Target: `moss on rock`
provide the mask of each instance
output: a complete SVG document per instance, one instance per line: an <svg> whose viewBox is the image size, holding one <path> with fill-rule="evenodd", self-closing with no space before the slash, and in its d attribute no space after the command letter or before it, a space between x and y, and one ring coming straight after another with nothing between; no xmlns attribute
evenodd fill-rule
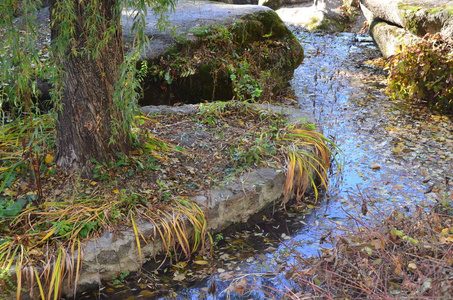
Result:
<svg viewBox="0 0 453 300"><path fill-rule="evenodd" d="M419 36L423 36L428 33L432 34L441 31L446 24L448 19L450 19L453 15L453 6L450 5L431 7L419 5L409 5L401 3L397 7L403 12L402 17L406 26L406 29L413 34Z"/></svg>
<svg viewBox="0 0 453 300"><path fill-rule="evenodd" d="M194 27L189 30L188 34L197 38L193 40L182 38L177 39L177 45L156 60L149 62L151 66L150 71L145 81L145 96L142 104L173 104L177 102L188 103L195 103L207 100L253 99L266 101L271 100L273 95L280 90L286 87L293 74L294 70L303 61L303 50L301 45L275 12L268 10L253 14L249 14L226 26L210 26Z"/></svg>

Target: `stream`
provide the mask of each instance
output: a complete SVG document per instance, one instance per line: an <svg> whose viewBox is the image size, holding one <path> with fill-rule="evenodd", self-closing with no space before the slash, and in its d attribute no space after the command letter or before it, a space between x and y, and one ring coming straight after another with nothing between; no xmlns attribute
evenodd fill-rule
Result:
<svg viewBox="0 0 453 300"><path fill-rule="evenodd" d="M265 218L250 229L214 237L216 248L213 263L202 257L196 258L199 264L179 263L170 270L163 270L156 274L152 269L143 271L147 281L125 282L106 287L98 293L101 299L256 299L283 299L279 292L294 288L287 272L296 252L304 258L318 255L323 246L323 237L334 234L337 226L348 224L352 216L360 215L365 199L368 211L367 216L360 216L365 220L381 219L397 208L410 214L416 205L427 207L436 203L451 186L445 178L453 178L453 124L452 119L438 114L422 106L390 100L384 92L386 85L386 76L383 71L365 62L381 55L369 36L352 33L311 33L298 28L292 28L304 47L306 57L302 65L296 70L292 84L294 94L300 102L301 109L314 115L326 136L335 142L342 152L337 154L337 165L342 163L343 169L335 168L331 177L329 194L325 193L315 206L310 205L300 209L296 206L284 214L276 213L272 220Z"/></svg>

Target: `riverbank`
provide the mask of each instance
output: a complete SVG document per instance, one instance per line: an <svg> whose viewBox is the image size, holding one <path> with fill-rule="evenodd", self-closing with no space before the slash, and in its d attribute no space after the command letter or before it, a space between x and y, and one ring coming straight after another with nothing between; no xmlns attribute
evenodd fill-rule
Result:
<svg viewBox="0 0 453 300"><path fill-rule="evenodd" d="M292 85L301 109L315 116L327 136L331 138L340 146L344 160L344 168L340 175L331 177L330 194L316 205L311 204L289 208L288 213L283 215L275 214L273 219L267 217L255 222L256 226L247 230L217 237L216 259L204 265L190 264L159 271L157 275L148 277L147 283L164 287L163 293L148 294L151 299L171 295L175 299L185 299L189 297L205 297L209 299L227 299L228 292L238 297L238 287L244 286L242 298L267 299L273 295L277 299L287 292L289 299L291 294L286 287L294 291L304 291L298 285L300 278L291 266L296 264L300 258L315 265L314 257L324 248L330 248L329 241L337 241L344 234L351 234L347 238L354 239L352 231L344 232L345 228L356 228L356 219L371 225L373 219L381 226L396 208L409 218L417 212L417 206L430 210L439 205L439 195L451 196L452 182L445 183L445 178L451 176L453 126L452 119L422 105L416 105L399 100L391 101L385 93L386 85L386 73L368 62L381 54L369 37L352 33L309 32L299 28L292 28L306 50L306 61L296 72ZM125 284L120 288L124 294L140 295L143 289ZM355 257L367 255L365 247L358 247L356 252L348 252ZM185 274L185 281L174 280L174 274ZM316 287L323 290L325 281L320 281ZM305 266L297 269L305 276L317 274L304 274ZM370 231L363 232L364 226L356 232L364 235ZM324 251L328 260L329 249ZM115 297L114 292L107 297ZM409 268L408 262L403 268Z"/></svg>

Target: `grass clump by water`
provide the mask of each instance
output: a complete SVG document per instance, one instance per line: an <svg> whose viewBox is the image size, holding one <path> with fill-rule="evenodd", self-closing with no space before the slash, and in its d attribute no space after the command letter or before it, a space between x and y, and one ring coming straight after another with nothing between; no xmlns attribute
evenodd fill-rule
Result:
<svg viewBox="0 0 453 300"><path fill-rule="evenodd" d="M82 265L83 243L89 239L101 235L104 230L129 230L136 236L138 254L142 256L142 245L156 237L164 241L165 250L172 253L171 258L190 257L193 252L203 247L206 240L206 220L203 209L188 198L207 190L225 180L257 167L271 167L286 172L285 200L295 196L299 199L308 186L318 189L318 182L325 187L330 163L330 142L314 130L314 125L304 121L291 125L285 123L284 116L251 103L231 101L200 105L193 113L167 115L162 113L137 117L134 131L137 141L135 150L127 157L120 155L108 162L92 161L92 178L82 178L74 174L65 174L56 166L54 148L55 132L50 115L31 115L26 118L20 118L1 126L0 197L0 285L4 293L20 294L25 291L37 299L60 298L63 287L75 289ZM155 237L143 237L138 224L140 219L156 224ZM196 230L190 233L188 223Z"/></svg>
<svg viewBox="0 0 453 300"><path fill-rule="evenodd" d="M129 157L118 156L110 162L101 163L92 160L93 176L89 179L61 172L54 162L54 146L55 132L50 115L31 115L24 118L19 118L0 127L1 144L0 179L0 264L1 268L0 279L1 294L16 294L19 300L22 292L27 291L33 299L59 299L64 285L75 294L83 257L83 243L89 239L99 235L105 230L131 230L135 234L140 261L142 256L141 246L151 239L142 235L136 220L145 219L156 225L155 238L161 239L167 252L177 253L172 257L189 256L205 243L206 221L202 209L196 204L178 195L163 195L161 190L152 188L141 190L137 186L144 177L162 168L159 161L165 161L170 151L178 151L151 135L139 125L144 118L138 118L135 131L139 140L136 152ZM190 223L195 230L190 234L185 223ZM152 185L157 183L151 179L147 182Z"/></svg>

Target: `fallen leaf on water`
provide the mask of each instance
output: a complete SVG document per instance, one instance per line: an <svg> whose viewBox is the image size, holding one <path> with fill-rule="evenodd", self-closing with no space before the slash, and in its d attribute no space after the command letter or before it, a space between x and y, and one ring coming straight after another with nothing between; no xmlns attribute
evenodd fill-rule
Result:
<svg viewBox="0 0 453 300"><path fill-rule="evenodd" d="M230 280L234 278L235 276L234 272L232 271L228 272L226 272L219 274L218 278L220 279L218 280L225 281Z"/></svg>
<svg viewBox="0 0 453 300"><path fill-rule="evenodd" d="M240 295L243 295L245 288L247 284L247 282L245 278L242 278L242 279L236 282L232 282L228 289L229 291L236 292Z"/></svg>
<svg viewBox="0 0 453 300"><path fill-rule="evenodd" d="M371 169L377 170L381 168L381 166L377 163L375 163L373 162L370 167L371 167Z"/></svg>

